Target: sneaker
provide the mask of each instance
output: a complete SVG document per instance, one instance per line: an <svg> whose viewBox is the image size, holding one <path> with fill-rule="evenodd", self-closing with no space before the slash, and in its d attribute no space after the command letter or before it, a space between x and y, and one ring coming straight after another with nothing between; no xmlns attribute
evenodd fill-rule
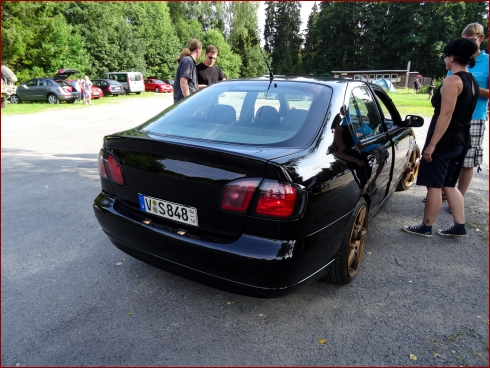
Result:
<svg viewBox="0 0 490 368"><path fill-rule="evenodd" d="M439 229L437 230L437 234L447 237L464 237L467 235L466 231L465 224L457 224L455 223L450 227L444 230Z"/></svg>
<svg viewBox="0 0 490 368"><path fill-rule="evenodd" d="M403 227L403 231L413 234L420 235L424 237L432 237L432 226L428 226L422 223L417 225L411 226L405 226Z"/></svg>
<svg viewBox="0 0 490 368"><path fill-rule="evenodd" d="M447 199L445 195L443 193L442 195L442 202L447 202ZM423 202L426 202L426 196L423 200Z"/></svg>

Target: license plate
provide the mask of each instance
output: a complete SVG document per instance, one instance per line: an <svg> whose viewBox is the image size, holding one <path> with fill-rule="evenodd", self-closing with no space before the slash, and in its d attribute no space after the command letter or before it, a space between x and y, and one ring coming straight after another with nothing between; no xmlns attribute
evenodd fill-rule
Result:
<svg viewBox="0 0 490 368"><path fill-rule="evenodd" d="M160 199L140 194L138 194L140 209L145 212L150 213L168 219L194 226L198 226L198 222L197 209L189 206L167 201Z"/></svg>

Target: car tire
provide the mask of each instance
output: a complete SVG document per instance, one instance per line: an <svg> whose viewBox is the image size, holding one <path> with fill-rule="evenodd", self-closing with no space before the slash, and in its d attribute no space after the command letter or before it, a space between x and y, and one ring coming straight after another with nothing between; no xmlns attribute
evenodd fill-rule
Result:
<svg viewBox="0 0 490 368"><path fill-rule="evenodd" d="M160 92L158 88L155 88L155 93L159 93Z"/></svg>
<svg viewBox="0 0 490 368"><path fill-rule="evenodd" d="M18 95L14 94L10 96L10 102L13 104L18 104L22 102L19 97Z"/></svg>
<svg viewBox="0 0 490 368"><path fill-rule="evenodd" d="M47 98L47 102L50 104L59 104L59 100L57 96L53 94L48 94Z"/></svg>
<svg viewBox="0 0 490 368"><path fill-rule="evenodd" d="M136 92L137 95L140 95L142 93L140 92Z"/></svg>
<svg viewBox="0 0 490 368"><path fill-rule="evenodd" d="M348 226L341 245L335 256L334 262L330 267L326 276L326 280L335 284L345 285L351 282L358 272L364 252L368 230L368 207L365 199L361 197L354 210L349 221Z"/></svg>
<svg viewBox="0 0 490 368"><path fill-rule="evenodd" d="M116 94L112 96L117 97L120 96L118 95L120 94Z"/></svg>
<svg viewBox="0 0 490 368"><path fill-rule="evenodd" d="M404 191L408 189L415 183L417 178L420 165L421 154L419 147L415 145L410 155L410 157L406 167L402 175L402 177L397 187L397 191Z"/></svg>

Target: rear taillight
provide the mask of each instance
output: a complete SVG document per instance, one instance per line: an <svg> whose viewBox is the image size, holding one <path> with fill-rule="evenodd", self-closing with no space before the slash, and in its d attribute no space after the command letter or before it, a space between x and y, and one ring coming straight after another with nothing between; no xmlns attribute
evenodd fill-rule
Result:
<svg viewBox="0 0 490 368"><path fill-rule="evenodd" d="M265 180L260 187L259 192L259 197L257 202L256 211L257 214L269 217L284 218L291 216L295 210L297 202L297 191L295 187L288 183L282 183L271 180Z"/></svg>
<svg viewBox="0 0 490 368"><path fill-rule="evenodd" d="M124 177L122 172L122 168L117 160L112 154L107 151L101 150L99 157L99 173L102 178L107 178L113 182L120 185L125 185Z"/></svg>
<svg viewBox="0 0 490 368"><path fill-rule="evenodd" d="M221 208L225 210L243 213L247 211L249 205L255 191L260 183L261 179L241 179L227 185L224 190L222 197L221 204Z"/></svg>
<svg viewBox="0 0 490 368"><path fill-rule="evenodd" d="M103 155L102 150L99 154L98 159L98 164L99 174L102 178L107 179L108 179L107 171L105 167Z"/></svg>

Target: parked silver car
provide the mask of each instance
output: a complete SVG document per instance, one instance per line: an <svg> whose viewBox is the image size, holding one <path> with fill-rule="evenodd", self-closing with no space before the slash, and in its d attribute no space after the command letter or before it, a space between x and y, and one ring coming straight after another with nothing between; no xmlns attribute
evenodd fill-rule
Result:
<svg viewBox="0 0 490 368"><path fill-rule="evenodd" d="M69 103L72 103L78 99L79 92L67 83L63 81L59 83L50 78L34 78L20 85L17 89L16 94L10 95L10 103L17 104L26 101L45 101L51 104L57 104L61 101L65 101Z"/></svg>

